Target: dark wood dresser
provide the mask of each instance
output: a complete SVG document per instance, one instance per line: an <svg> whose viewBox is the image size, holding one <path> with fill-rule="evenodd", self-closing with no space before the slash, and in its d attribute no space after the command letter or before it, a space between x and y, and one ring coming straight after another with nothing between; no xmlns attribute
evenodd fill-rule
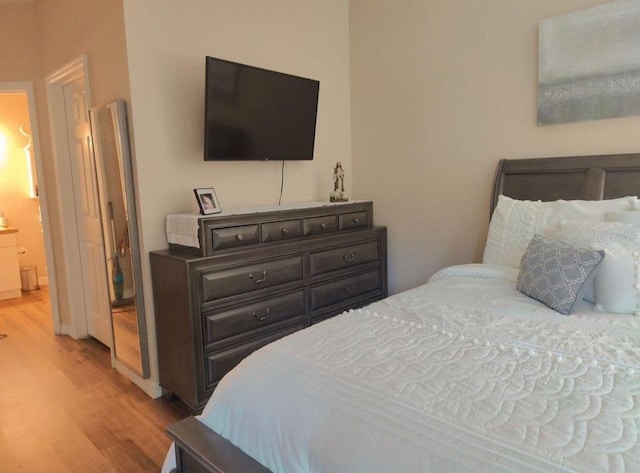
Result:
<svg viewBox="0 0 640 473"><path fill-rule="evenodd" d="M222 377L244 358L257 349L284 336L349 309L362 306L387 296L386 227L373 227L373 208L371 202L311 204L307 207L282 208L201 217L198 221L199 248L170 244L170 250L150 252L159 364L159 381L166 395L178 395L195 413L200 411Z"/></svg>

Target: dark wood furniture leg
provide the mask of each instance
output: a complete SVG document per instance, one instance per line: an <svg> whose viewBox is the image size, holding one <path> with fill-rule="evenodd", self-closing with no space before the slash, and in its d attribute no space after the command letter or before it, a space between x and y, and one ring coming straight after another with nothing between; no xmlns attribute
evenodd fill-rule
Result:
<svg viewBox="0 0 640 473"><path fill-rule="evenodd" d="M170 425L167 429L168 436L176 443L176 460L177 468L174 473L231 473L235 472L252 473L272 473L255 460L247 455L238 448L192 416Z"/></svg>

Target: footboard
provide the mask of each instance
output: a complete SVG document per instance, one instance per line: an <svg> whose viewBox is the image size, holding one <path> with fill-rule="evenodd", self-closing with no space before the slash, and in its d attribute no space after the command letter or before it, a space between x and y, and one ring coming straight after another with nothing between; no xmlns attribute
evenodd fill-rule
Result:
<svg viewBox="0 0 640 473"><path fill-rule="evenodd" d="M270 473L270 471L245 453L192 416L170 425L167 429L168 436L176 443L176 461L177 467L174 473Z"/></svg>

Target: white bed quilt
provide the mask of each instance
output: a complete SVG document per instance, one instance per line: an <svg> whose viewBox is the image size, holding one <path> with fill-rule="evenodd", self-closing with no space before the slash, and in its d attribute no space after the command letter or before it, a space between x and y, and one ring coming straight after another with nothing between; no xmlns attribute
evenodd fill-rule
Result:
<svg viewBox="0 0 640 473"><path fill-rule="evenodd" d="M224 378L199 419L274 472L306 473L515 472L640 472L640 447L638 437L640 418L640 318L591 312L586 302L577 315L563 316L514 290L517 270L490 265L463 265L442 270L427 284L356 311L349 312L285 338L254 353ZM166 472L171 464L170 455L165 465Z"/></svg>

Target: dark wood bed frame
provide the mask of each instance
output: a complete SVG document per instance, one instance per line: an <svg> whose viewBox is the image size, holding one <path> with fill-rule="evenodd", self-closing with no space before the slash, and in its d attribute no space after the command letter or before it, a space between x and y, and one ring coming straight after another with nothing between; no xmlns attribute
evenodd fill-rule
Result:
<svg viewBox="0 0 640 473"><path fill-rule="evenodd" d="M561 199L601 200L640 194L640 154L619 154L615 155L549 158L502 160L498 163L492 192L491 209L495 208L500 194L521 200L534 200L551 201Z"/></svg>
<svg viewBox="0 0 640 473"><path fill-rule="evenodd" d="M496 206L499 194L522 200L536 200L549 201L563 199L601 200L640 194L640 154L620 154L614 155L526 159L503 159L498 164L495 176L491 200L491 213ZM168 427L167 433L176 445L177 473L269 473L270 471L193 417L188 417Z"/></svg>

